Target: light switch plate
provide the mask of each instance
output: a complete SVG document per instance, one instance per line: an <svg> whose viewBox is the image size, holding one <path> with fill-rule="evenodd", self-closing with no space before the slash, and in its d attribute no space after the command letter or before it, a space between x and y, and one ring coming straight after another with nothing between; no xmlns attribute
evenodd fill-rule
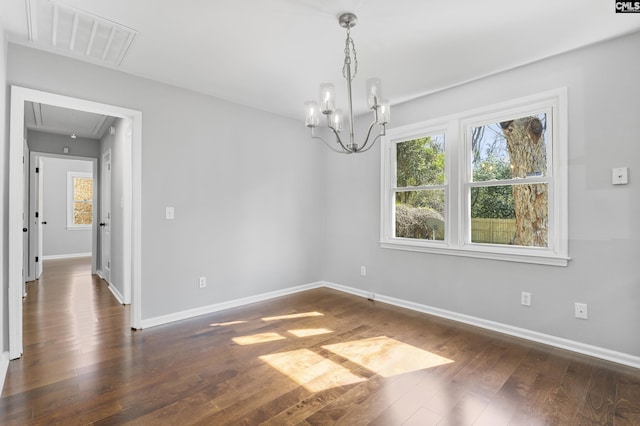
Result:
<svg viewBox="0 0 640 426"><path fill-rule="evenodd" d="M626 167L621 167L619 168L613 168L612 171L612 184L616 185L627 184L628 182L628 168Z"/></svg>
<svg viewBox="0 0 640 426"><path fill-rule="evenodd" d="M167 220L171 220L175 219L175 214L174 207L166 207L165 216L165 217Z"/></svg>

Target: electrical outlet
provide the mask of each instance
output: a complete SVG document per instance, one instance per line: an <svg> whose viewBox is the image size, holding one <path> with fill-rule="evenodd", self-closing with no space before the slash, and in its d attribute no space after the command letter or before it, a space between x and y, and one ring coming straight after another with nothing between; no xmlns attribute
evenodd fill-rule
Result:
<svg viewBox="0 0 640 426"><path fill-rule="evenodd" d="M360 268L360 272L361 276L366 276L367 272L366 273L366 268L365 266L361 266Z"/></svg>
<svg viewBox="0 0 640 426"><path fill-rule="evenodd" d="M576 301L575 306L575 317L579 319L588 319L588 315L587 304L583 303L577 303Z"/></svg>
<svg viewBox="0 0 640 426"><path fill-rule="evenodd" d="M531 293L529 292L521 292L521 305L526 306L531 306Z"/></svg>
<svg viewBox="0 0 640 426"><path fill-rule="evenodd" d="M202 276L204 277L199 277L199 288L205 288L206 286L206 277Z"/></svg>

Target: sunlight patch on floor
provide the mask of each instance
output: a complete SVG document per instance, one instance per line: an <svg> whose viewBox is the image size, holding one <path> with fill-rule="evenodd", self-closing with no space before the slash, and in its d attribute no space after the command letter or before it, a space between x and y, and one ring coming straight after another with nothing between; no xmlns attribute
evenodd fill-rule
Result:
<svg viewBox="0 0 640 426"><path fill-rule="evenodd" d="M362 382L365 378L357 376L347 369L340 365L308 349L300 349L292 351L272 354L260 356L259 358L274 368L287 376L311 392L318 392L335 387Z"/></svg>
<svg viewBox="0 0 640 426"><path fill-rule="evenodd" d="M272 321L286 319L295 319L299 318L312 317L323 316L324 314L317 312L304 312L306 313L301 313L282 315L278 316L266 317L262 318L262 321Z"/></svg>
<svg viewBox="0 0 640 426"><path fill-rule="evenodd" d="M213 323L208 326L212 327L221 327L247 323L249 321L228 321L230 322L218 323Z"/></svg>
<svg viewBox="0 0 640 426"><path fill-rule="evenodd" d="M384 377L388 377L396 375L447 364L454 361L385 336L380 336L372 338L323 346L323 348L364 367L371 371Z"/></svg>
<svg viewBox="0 0 640 426"><path fill-rule="evenodd" d="M268 342L286 339L286 337L274 332L268 333L261 333L252 335L244 336L233 337L232 339L236 344L243 345L248 345Z"/></svg>
<svg viewBox="0 0 640 426"><path fill-rule="evenodd" d="M302 337L308 337L318 335L333 333L335 331L324 328L318 328L316 329L299 329L287 330L288 333L292 334L297 337L301 338Z"/></svg>

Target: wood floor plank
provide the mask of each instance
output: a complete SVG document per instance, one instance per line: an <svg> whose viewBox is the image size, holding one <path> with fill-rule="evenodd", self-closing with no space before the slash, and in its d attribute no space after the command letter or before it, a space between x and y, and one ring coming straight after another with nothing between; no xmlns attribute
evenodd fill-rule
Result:
<svg viewBox="0 0 640 426"><path fill-rule="evenodd" d="M90 274L90 258L46 261L42 279L27 285L28 295L24 301L24 356L10 363L0 403L0 424L21 425L114 425L260 425L470 425L479 426L522 425L640 425L640 371L580 355L327 289L316 289L135 332L129 328L129 308L116 302L104 281Z"/></svg>

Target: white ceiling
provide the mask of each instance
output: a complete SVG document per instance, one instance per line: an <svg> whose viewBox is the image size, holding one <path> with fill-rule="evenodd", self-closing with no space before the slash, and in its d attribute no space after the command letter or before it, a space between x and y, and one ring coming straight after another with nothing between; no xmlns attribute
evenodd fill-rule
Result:
<svg viewBox="0 0 640 426"><path fill-rule="evenodd" d="M113 117L82 111L31 102L25 102L24 109L25 126L29 129L49 133L61 134L69 136L74 133L77 137L92 139L101 139L106 132L116 119Z"/></svg>
<svg viewBox="0 0 640 426"><path fill-rule="evenodd" d="M64 12L65 5L86 11L102 23L111 21L116 29L114 40L127 45L123 54L88 54L85 47L70 51L67 36L55 36L55 47L52 42L52 22L42 19L53 6L48 0L1 0L0 19L10 41L68 55L77 55L81 59L253 107L302 120L304 101L317 98L318 83L331 81L336 84L339 106L346 107L345 83L341 75L345 33L336 20L340 12L351 11L358 15L359 21L352 33L358 55L359 74L354 83L354 106L364 105L364 80L374 76L382 78L385 96L394 104L597 42L640 30L640 14L617 14L614 0L544 0L530 1L498 0L224 0L56 0ZM58 12L57 24L68 31L72 23L70 16ZM30 41L29 25L38 35L38 41ZM131 36L121 34L119 29L131 30ZM108 37L111 30L99 26Z"/></svg>

